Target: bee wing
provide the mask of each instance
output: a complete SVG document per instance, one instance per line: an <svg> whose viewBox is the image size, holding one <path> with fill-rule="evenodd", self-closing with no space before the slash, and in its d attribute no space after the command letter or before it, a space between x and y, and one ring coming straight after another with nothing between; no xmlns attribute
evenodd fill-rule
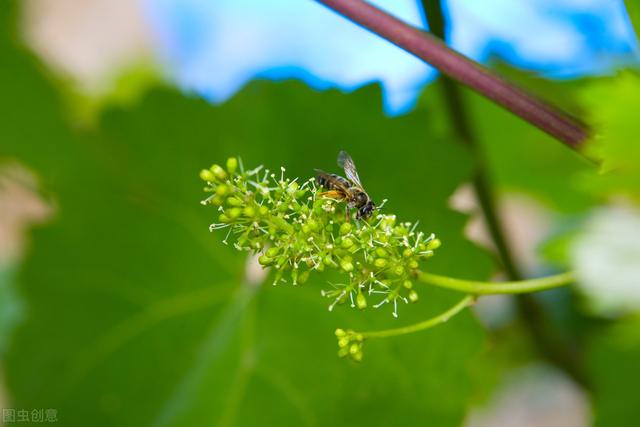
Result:
<svg viewBox="0 0 640 427"><path fill-rule="evenodd" d="M340 151L338 158L338 165L343 168L348 179L354 183L357 187L362 187L358 173L355 164L349 154L345 151Z"/></svg>

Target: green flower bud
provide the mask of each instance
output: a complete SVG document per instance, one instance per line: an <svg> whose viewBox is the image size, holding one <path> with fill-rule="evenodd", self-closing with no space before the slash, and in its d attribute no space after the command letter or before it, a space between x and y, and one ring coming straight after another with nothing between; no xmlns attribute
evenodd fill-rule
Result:
<svg viewBox="0 0 640 427"><path fill-rule="evenodd" d="M227 175L226 171L223 168L216 164L215 164L211 166L210 170L217 179L222 180L226 179Z"/></svg>
<svg viewBox="0 0 640 427"><path fill-rule="evenodd" d="M274 257L278 255L280 251L280 248L278 247L271 247L266 251L266 255L270 257Z"/></svg>
<svg viewBox="0 0 640 427"><path fill-rule="evenodd" d="M242 213L242 209L241 209L237 207L233 207L235 208L228 209L227 212L226 212L229 218L234 219L238 218Z"/></svg>
<svg viewBox="0 0 640 427"><path fill-rule="evenodd" d="M436 238L432 240L427 244L427 250L434 250L440 247L441 245L441 241L437 238Z"/></svg>
<svg viewBox="0 0 640 427"><path fill-rule="evenodd" d="M383 268L387 266L388 262L386 259L382 258L376 258L374 262L374 266L378 268Z"/></svg>
<svg viewBox="0 0 640 427"><path fill-rule="evenodd" d="M402 276L403 275L405 271L403 266L399 265L393 268L393 273L398 276Z"/></svg>
<svg viewBox="0 0 640 427"><path fill-rule="evenodd" d="M309 277L309 273L310 274L308 270L305 270L300 274L298 278L298 282L299 284L303 284L306 283Z"/></svg>
<svg viewBox="0 0 640 427"><path fill-rule="evenodd" d="M345 222L340 226L339 233L342 235L348 234L352 229L352 227L351 223Z"/></svg>
<svg viewBox="0 0 640 427"><path fill-rule="evenodd" d="M227 204L238 207L244 204L243 201L236 197L230 197L228 198L227 199Z"/></svg>
<svg viewBox="0 0 640 427"><path fill-rule="evenodd" d="M202 169L204 170L201 170L199 175L201 179L208 182L212 182L215 181L215 176L211 171L207 169Z"/></svg>
<svg viewBox="0 0 640 427"><path fill-rule="evenodd" d="M299 184L296 182L292 182L288 185L287 190L287 191L290 195L294 196L296 193L299 187Z"/></svg>
<svg viewBox="0 0 640 427"><path fill-rule="evenodd" d="M411 289L412 287L412 282L410 280L407 280L403 281L403 287L406 289Z"/></svg>
<svg viewBox="0 0 640 427"><path fill-rule="evenodd" d="M352 356L360 351L360 344L358 343L352 343L349 347L349 352Z"/></svg>
<svg viewBox="0 0 640 427"><path fill-rule="evenodd" d="M223 214L220 214L218 218L219 222L224 223L230 223L231 221L231 220L226 214L222 213Z"/></svg>
<svg viewBox="0 0 640 427"><path fill-rule="evenodd" d="M417 269L419 265L419 263L415 260L410 260L408 263L409 268L413 269Z"/></svg>
<svg viewBox="0 0 640 427"><path fill-rule="evenodd" d="M288 257L286 254L284 254L282 255L276 259L276 268L281 269L286 266L288 265L289 258Z"/></svg>
<svg viewBox="0 0 640 427"><path fill-rule="evenodd" d="M337 338L345 337L347 334L343 329L339 328L335 330L335 334Z"/></svg>
<svg viewBox="0 0 640 427"><path fill-rule="evenodd" d="M342 358L346 357L349 353L349 351L347 347L343 347L345 348L340 348L338 352L338 356L341 358Z"/></svg>
<svg viewBox="0 0 640 427"><path fill-rule="evenodd" d="M231 157L227 159L226 166L230 174L234 174L236 172L238 165L238 161L235 157Z"/></svg>
<svg viewBox="0 0 640 427"><path fill-rule="evenodd" d="M359 292L356 298L356 304L359 309L363 309L367 307L367 303L365 295L360 292Z"/></svg>
<svg viewBox="0 0 640 427"><path fill-rule="evenodd" d="M352 359L357 362L361 362L363 358L363 354L362 351L359 351L351 355Z"/></svg>
<svg viewBox="0 0 640 427"><path fill-rule="evenodd" d="M388 227L392 227L395 225L396 221L396 220L395 216L387 216L383 221L383 226Z"/></svg>
<svg viewBox="0 0 640 427"><path fill-rule="evenodd" d="M347 249L351 247L354 243L351 239L347 238L344 238L341 243L341 247Z"/></svg>
<svg viewBox="0 0 640 427"><path fill-rule="evenodd" d="M263 255L259 257L258 260L261 265L265 267L271 265L273 262L273 258L270 257L265 255Z"/></svg>
<svg viewBox="0 0 640 427"><path fill-rule="evenodd" d="M224 196L229 193L230 193L231 189L230 187L224 184L221 184L217 186L215 191L218 196Z"/></svg>
<svg viewBox="0 0 640 427"><path fill-rule="evenodd" d="M248 206L244 208L243 213L246 217L251 218L253 218L256 214L256 209L252 206Z"/></svg>
<svg viewBox="0 0 640 427"><path fill-rule="evenodd" d="M313 219L309 219L306 224L311 231L319 231L320 227L320 224L316 221Z"/></svg>
<svg viewBox="0 0 640 427"><path fill-rule="evenodd" d="M259 214L262 216L264 216L268 214L269 213L269 209L265 206L260 206L259 209Z"/></svg>
<svg viewBox="0 0 640 427"><path fill-rule="evenodd" d="M340 348L347 347L349 344L349 339L345 337L338 339L338 344Z"/></svg>
<svg viewBox="0 0 640 427"><path fill-rule="evenodd" d="M353 271L354 268L353 263L345 259L343 259L340 263L341 268L346 272L350 272Z"/></svg>
<svg viewBox="0 0 640 427"><path fill-rule="evenodd" d="M394 228L394 234L401 237L409 234L409 230L403 226L398 226Z"/></svg>
<svg viewBox="0 0 640 427"><path fill-rule="evenodd" d="M411 290L409 293L408 298L412 303L414 303L418 301L418 295L416 291L415 290Z"/></svg>
<svg viewBox="0 0 640 427"><path fill-rule="evenodd" d="M388 253L384 248L378 247L377 249L376 247L375 253L378 257L383 258L387 258L389 254Z"/></svg>
<svg viewBox="0 0 640 427"><path fill-rule="evenodd" d="M405 248L407 249L404 249L403 254L402 252L403 257L408 258L412 256L413 254L413 250L409 248Z"/></svg>

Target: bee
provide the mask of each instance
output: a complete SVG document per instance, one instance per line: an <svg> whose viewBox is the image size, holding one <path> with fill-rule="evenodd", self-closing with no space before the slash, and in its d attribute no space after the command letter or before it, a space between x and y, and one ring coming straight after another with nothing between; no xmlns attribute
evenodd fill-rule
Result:
<svg viewBox="0 0 640 427"><path fill-rule="evenodd" d="M362 186L356 167L352 159L348 153L344 151L340 151L337 161L338 165L343 168L347 178L335 174L331 174L319 169L315 169L317 175L316 180L320 186L329 191L321 192L320 196L346 202L346 213L348 222L350 209L357 209L356 214L356 219L367 219L376 208L374 203Z"/></svg>

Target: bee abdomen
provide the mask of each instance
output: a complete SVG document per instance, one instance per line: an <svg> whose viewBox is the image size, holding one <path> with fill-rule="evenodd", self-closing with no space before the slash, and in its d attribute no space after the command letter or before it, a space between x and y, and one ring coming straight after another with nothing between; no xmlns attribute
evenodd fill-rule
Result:
<svg viewBox="0 0 640 427"><path fill-rule="evenodd" d="M329 190L339 190L343 188L349 188L352 186L351 182L344 178L338 175L334 174L319 173L317 177L317 181L319 185Z"/></svg>

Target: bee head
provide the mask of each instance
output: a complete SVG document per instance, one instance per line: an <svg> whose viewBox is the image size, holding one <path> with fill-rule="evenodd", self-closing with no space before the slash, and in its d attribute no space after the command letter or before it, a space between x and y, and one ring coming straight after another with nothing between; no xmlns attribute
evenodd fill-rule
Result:
<svg viewBox="0 0 640 427"><path fill-rule="evenodd" d="M374 202L370 200L368 202L358 209L357 214L357 219L367 219L372 213L376 208Z"/></svg>

